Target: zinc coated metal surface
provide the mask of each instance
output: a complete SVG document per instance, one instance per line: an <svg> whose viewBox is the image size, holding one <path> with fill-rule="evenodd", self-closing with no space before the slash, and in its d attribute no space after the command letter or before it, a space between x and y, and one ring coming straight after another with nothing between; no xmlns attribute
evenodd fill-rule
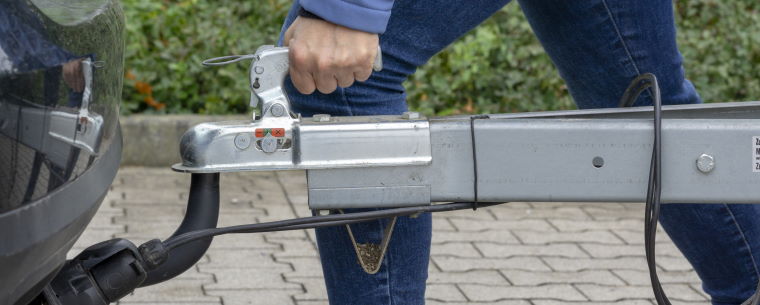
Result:
<svg viewBox="0 0 760 305"><path fill-rule="evenodd" d="M478 171L478 201L611 201L644 202L653 138L651 106L628 109L609 109L506 115L496 115L489 119L479 119L474 121ZM760 114L760 102L741 102L704 105L664 106L664 119L663 142L663 203L760 203L760 173L752 173L752 137L760 135L760 123L752 116ZM338 202L344 208L350 195L342 190L349 187L355 191L385 187L414 186L430 186L430 202L473 201L475 192L472 147L469 117L448 117L430 119L432 158L430 165L365 168L323 169L307 171L310 193L319 188L319 196L309 198L311 208L329 208ZM707 173L700 172L695 161L705 152L715 158L715 168ZM384 203L372 196L352 197L351 207L369 207ZM603 165L598 168L594 166L594 158L601 158Z"/></svg>
<svg viewBox="0 0 760 305"><path fill-rule="evenodd" d="M605 201L636 202L645 201L650 161L652 154L653 129L651 120L617 119L521 119L515 120L479 120L475 122L478 166L478 199L485 201ZM663 121L662 142L662 172L663 182L662 201L669 203L760 203L760 175L752 170L752 137L760 134L760 125L757 120L735 119L701 120L672 119ZM699 171L695 162L703 152L715 157L715 168L707 174ZM604 165L598 168L591 163L596 156L604 159Z"/></svg>

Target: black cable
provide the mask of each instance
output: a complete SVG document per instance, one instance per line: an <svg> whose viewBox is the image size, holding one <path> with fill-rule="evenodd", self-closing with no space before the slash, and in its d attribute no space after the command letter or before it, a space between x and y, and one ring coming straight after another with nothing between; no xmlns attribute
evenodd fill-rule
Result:
<svg viewBox="0 0 760 305"><path fill-rule="evenodd" d="M167 251L182 245L196 240L224 234L253 233L292 230L315 228L342 225L384 218L410 215L428 212L437 212L467 209L472 208L472 203L464 202L440 204L425 206L397 208L346 214L336 214L315 216L299 218L263 223L241 225L208 229L194 231L172 237L164 241L163 244ZM479 203L478 206L485 207L501 204L503 203Z"/></svg>
<svg viewBox="0 0 760 305"><path fill-rule="evenodd" d="M655 241L661 203L662 179L661 156L662 158L661 135L662 128L661 105L661 99L660 92L657 80L654 74L646 73L635 78L631 83L624 93L620 103L621 107L629 107L633 105L640 94L649 88L653 100L654 128L654 141L650 167L645 209L645 244L646 258L650 276L653 292L658 305L671 305L662 287L657 274L655 256Z"/></svg>
<svg viewBox="0 0 760 305"><path fill-rule="evenodd" d="M669 305L671 304L664 291L659 280L656 270L655 255L655 241L661 203L660 200L662 188L662 171L661 167L662 157L661 134L661 95L656 77L650 73L646 73L634 79L624 93L620 103L621 107L632 107L639 95L648 89L653 99L654 113L654 143L652 157L650 165L650 171L645 210L645 245L647 262L650 274L650 279L656 300L658 305ZM742 305L760 305L760 281L755 292L749 299L742 303Z"/></svg>
<svg viewBox="0 0 760 305"><path fill-rule="evenodd" d="M487 119L491 118L487 115L478 115L470 117L470 126L471 146L473 163L473 196L472 209L476 211L479 205L478 186L478 167L476 145L476 140L474 126L474 121L478 119Z"/></svg>

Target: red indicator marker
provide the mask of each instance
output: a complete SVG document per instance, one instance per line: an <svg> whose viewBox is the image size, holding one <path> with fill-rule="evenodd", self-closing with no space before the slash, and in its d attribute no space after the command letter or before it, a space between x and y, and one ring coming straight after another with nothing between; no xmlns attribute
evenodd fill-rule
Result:
<svg viewBox="0 0 760 305"><path fill-rule="evenodd" d="M255 130L255 137L258 138L262 138L266 136L266 135L270 135L274 137L284 137L285 135L285 129L283 128L258 128L256 129Z"/></svg>

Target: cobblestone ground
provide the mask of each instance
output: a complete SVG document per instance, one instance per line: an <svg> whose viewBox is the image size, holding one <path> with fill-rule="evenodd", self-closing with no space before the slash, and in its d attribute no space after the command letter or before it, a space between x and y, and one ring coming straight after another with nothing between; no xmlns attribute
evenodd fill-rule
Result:
<svg viewBox="0 0 760 305"><path fill-rule="evenodd" d="M427 292L428 304L507 304L524 305L601 304L653 304L643 249L643 204L591 203L511 203L495 207L435 214L432 252ZM228 305L277 304L311 305L328 304L312 230L261 234L243 234L217 237L203 260L187 272L168 282L138 290L118 303L124 305L153 304L221 304ZM189 185L189 175L175 173L167 168L121 168L108 196L87 230L69 255L74 255L88 245L113 237L129 238L137 244L156 237L166 237L177 227L182 216ZM302 172L223 174L220 226L278 220L308 215L305 178ZM662 231L657 244L659 274L668 295L675 304L708 304L708 299L700 290L700 281L687 262Z"/></svg>

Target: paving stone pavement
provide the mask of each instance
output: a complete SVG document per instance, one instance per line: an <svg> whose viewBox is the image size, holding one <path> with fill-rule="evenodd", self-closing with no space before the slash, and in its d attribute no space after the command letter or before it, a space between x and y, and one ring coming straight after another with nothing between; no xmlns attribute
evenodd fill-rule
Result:
<svg viewBox="0 0 760 305"><path fill-rule="evenodd" d="M472 304L547 305L588 304L653 305L643 246L643 204L597 203L510 203L494 207L435 214L433 219L434 233L427 291L427 304ZM283 304L302 305L328 304L313 232L309 230L255 234L243 234L217 237L201 262L177 278L161 284L138 290L118 303L124 305L214 304L225 305ZM128 238L138 244L153 238L163 238L171 234L181 221L189 186L189 175L176 173L167 168L122 167L103 204L88 228L70 253L74 255L88 245L114 237ZM303 171L222 174L220 222L221 226L278 220L311 215L307 206L306 183ZM708 304L708 297L700 290L701 282L688 263L663 231L658 236L658 267L663 286L674 304Z"/></svg>

